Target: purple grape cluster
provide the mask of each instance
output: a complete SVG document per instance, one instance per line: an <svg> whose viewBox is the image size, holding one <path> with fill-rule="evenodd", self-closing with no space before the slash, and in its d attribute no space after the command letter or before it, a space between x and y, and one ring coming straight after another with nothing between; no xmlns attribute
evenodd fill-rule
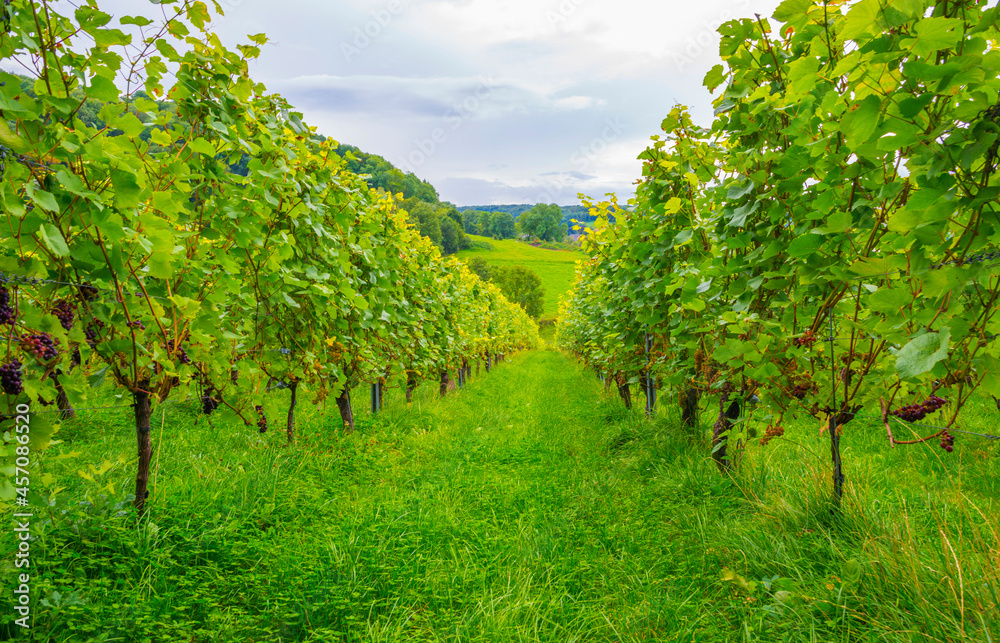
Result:
<svg viewBox="0 0 1000 643"><path fill-rule="evenodd" d="M203 415L209 415L218 407L220 403L215 397L215 391L213 387L209 386L204 388L201 399L203 407Z"/></svg>
<svg viewBox="0 0 1000 643"><path fill-rule="evenodd" d="M139 320L134 320L125 323L128 328L134 328L140 330L145 330L144 324Z"/></svg>
<svg viewBox="0 0 1000 643"><path fill-rule="evenodd" d="M88 345L92 348L94 348L98 341L99 337L97 328L93 325L88 325L84 331Z"/></svg>
<svg viewBox="0 0 1000 643"><path fill-rule="evenodd" d="M74 349L71 358L73 365L77 366L82 363L82 356L79 347L74 347Z"/></svg>
<svg viewBox="0 0 1000 643"><path fill-rule="evenodd" d="M13 325L19 311L12 305L10 291L4 286L0 286L0 325Z"/></svg>
<svg viewBox="0 0 1000 643"><path fill-rule="evenodd" d="M804 384L800 384L795 387L791 393L792 397L800 400L804 398L808 392L812 389L811 385Z"/></svg>
<svg viewBox="0 0 1000 643"><path fill-rule="evenodd" d="M954 437L946 430L942 433L940 445L946 452L951 453L954 447Z"/></svg>
<svg viewBox="0 0 1000 643"><path fill-rule="evenodd" d="M19 395L23 389L22 382L21 364L19 360L15 359L0 366L0 385L5 393L11 395Z"/></svg>
<svg viewBox="0 0 1000 643"><path fill-rule="evenodd" d="M937 411L946 403L945 399L933 395L924 402L920 404L910 404L890 413L890 414L898 417L903 420L912 422L922 420L929 414Z"/></svg>
<svg viewBox="0 0 1000 643"><path fill-rule="evenodd" d="M58 355L58 350L49 333L39 333L38 334L26 335L21 338L21 345L25 352L32 354L42 362L46 362L54 358Z"/></svg>
<svg viewBox="0 0 1000 643"><path fill-rule="evenodd" d="M53 312L59 320L63 328L68 331L71 330L75 317L75 312L72 306L68 300L61 300L54 307Z"/></svg>
<svg viewBox="0 0 1000 643"><path fill-rule="evenodd" d="M178 347L177 346L175 350L175 344L173 340L169 340L167 347L169 353L172 353L176 350L178 358L182 364L190 364L191 361L183 347Z"/></svg>
<svg viewBox="0 0 1000 643"><path fill-rule="evenodd" d="M268 426L267 419L263 411L263 407L258 405L254 407L259 417L257 424L260 433L266 433Z"/></svg>

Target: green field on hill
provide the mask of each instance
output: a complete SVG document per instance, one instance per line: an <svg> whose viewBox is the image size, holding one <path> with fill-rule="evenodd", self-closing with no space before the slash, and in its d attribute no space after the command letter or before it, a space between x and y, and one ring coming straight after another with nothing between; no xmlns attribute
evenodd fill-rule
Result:
<svg viewBox="0 0 1000 643"><path fill-rule="evenodd" d="M544 318L553 318L557 315L559 295L569 290L573 280L575 268L575 262L587 258L582 252L553 250L535 247L527 243L515 240L504 240L500 241L476 235L468 235L472 241L492 245L492 250L476 248L459 252L456 256L465 260L477 256L482 257L492 264L507 266L519 265L531 269L540 277L545 294Z"/></svg>

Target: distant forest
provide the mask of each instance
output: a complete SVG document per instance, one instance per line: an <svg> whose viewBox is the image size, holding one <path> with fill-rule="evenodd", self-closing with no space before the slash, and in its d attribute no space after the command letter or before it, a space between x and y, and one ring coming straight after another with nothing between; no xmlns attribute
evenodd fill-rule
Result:
<svg viewBox="0 0 1000 643"><path fill-rule="evenodd" d="M490 212L508 212L516 219L522 214L535 206L535 204L504 204L502 205L492 205L458 206L457 209L461 212L468 210L472 210ZM558 206L562 211L562 220L572 233L572 219L578 221L582 224L588 224L593 223L595 219L583 205L573 205L571 206Z"/></svg>

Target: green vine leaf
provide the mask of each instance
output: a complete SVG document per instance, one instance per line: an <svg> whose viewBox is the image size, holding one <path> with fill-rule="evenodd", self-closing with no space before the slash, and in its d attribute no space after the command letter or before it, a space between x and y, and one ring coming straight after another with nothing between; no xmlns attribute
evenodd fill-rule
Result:
<svg viewBox="0 0 1000 643"><path fill-rule="evenodd" d="M929 332L912 340L896 353L896 370L901 378L912 378L930 371L938 362L947 358L949 349L950 331L949 327L943 327L937 332Z"/></svg>

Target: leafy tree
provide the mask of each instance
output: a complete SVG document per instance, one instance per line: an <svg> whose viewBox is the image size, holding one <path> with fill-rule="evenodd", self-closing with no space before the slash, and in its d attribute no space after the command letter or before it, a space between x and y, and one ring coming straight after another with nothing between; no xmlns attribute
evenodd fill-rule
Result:
<svg viewBox="0 0 1000 643"><path fill-rule="evenodd" d="M467 210L462 213L462 223L464 231L468 234L479 234L479 212L475 210Z"/></svg>
<svg viewBox="0 0 1000 643"><path fill-rule="evenodd" d="M445 216L438 218L441 237L441 247L443 254L452 254L461 248L461 240L465 237L460 228L451 217Z"/></svg>
<svg viewBox="0 0 1000 643"><path fill-rule="evenodd" d="M494 270L493 281L500 287L501 291L508 300L521 306L530 317L537 320L542 314L544 307L544 290L541 286L541 279L534 271L522 266L510 266L508 267L498 267Z"/></svg>
<svg viewBox="0 0 1000 643"><path fill-rule="evenodd" d="M366 181L371 187L395 194L402 193L405 199L415 198L421 201L435 205L439 202L438 194L431 184L418 178L412 173L405 173L394 166L381 156L366 153L353 146L347 145L340 145L335 147L337 154L347 161L346 167L350 171L367 177Z"/></svg>
<svg viewBox="0 0 1000 643"><path fill-rule="evenodd" d="M462 215L455 206L449 203L445 203L439 210L439 215L451 218L459 227L464 229L463 224Z"/></svg>
<svg viewBox="0 0 1000 643"><path fill-rule="evenodd" d="M541 286L541 279L534 271L522 266L507 266L491 265L481 257L473 257L467 264L470 271L478 276L481 280L494 283L499 287L501 292L507 300L522 307L529 316L537 320L541 315L544 309L544 290Z"/></svg>
<svg viewBox="0 0 1000 643"><path fill-rule="evenodd" d="M438 207L413 197L404 201L404 207L408 212L411 223L417 228L421 235L431 240L443 254L450 254L472 246L463 229L461 222L461 214L452 205Z"/></svg>
<svg viewBox="0 0 1000 643"><path fill-rule="evenodd" d="M482 281L492 281L493 269L485 259L477 256L469 259L467 265L471 272L477 275Z"/></svg>
<svg viewBox="0 0 1000 643"><path fill-rule="evenodd" d="M521 231L531 237L547 241L560 242L564 239L567 232L567 227L562 221L562 209L556 204L538 204L519 217L518 221Z"/></svg>
<svg viewBox="0 0 1000 643"><path fill-rule="evenodd" d="M498 239L508 239L513 238L516 234L516 225L514 217L510 213L504 212L497 212L492 215L490 227L491 237Z"/></svg>
<svg viewBox="0 0 1000 643"><path fill-rule="evenodd" d="M439 216L435 210L431 205L421 201L416 201L411 204L408 210L411 222L414 224L422 236L429 238L439 248L443 248L443 239Z"/></svg>
<svg viewBox="0 0 1000 643"><path fill-rule="evenodd" d="M478 211L478 221L477 225L480 235L485 236L490 236L490 226L492 213L488 211Z"/></svg>

